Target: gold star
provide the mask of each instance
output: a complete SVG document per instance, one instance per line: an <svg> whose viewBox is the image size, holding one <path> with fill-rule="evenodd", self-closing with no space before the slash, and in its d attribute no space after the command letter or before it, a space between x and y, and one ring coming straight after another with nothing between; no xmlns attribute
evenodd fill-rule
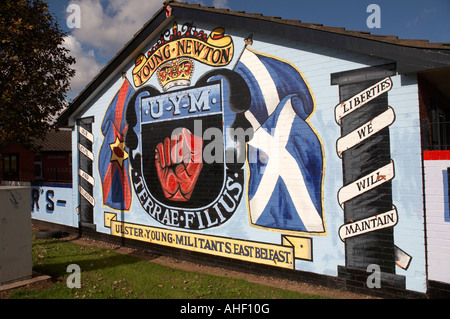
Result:
<svg viewBox="0 0 450 319"><path fill-rule="evenodd" d="M123 165L123 161L125 161L129 157L127 152L125 150L125 144L118 139L117 137L115 142L110 144L110 146L112 153L110 162L117 161L121 168Z"/></svg>

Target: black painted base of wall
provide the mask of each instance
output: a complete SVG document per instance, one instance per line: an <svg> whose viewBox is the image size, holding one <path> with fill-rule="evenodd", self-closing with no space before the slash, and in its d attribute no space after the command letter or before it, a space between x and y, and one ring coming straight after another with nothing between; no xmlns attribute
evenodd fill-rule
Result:
<svg viewBox="0 0 450 319"><path fill-rule="evenodd" d="M368 273L339 266L339 276L335 277L296 270L292 270L252 263L228 258L215 256L174 248L128 239L97 232L94 228L84 227L81 233L80 229L71 227L33 220L33 225L39 229L56 229L73 234L77 234L81 237L104 241L110 243L136 249L146 250L152 253L183 260L188 261L207 266L219 267L257 275L280 278L324 287L382 298L393 299L424 299L428 298L427 294L419 293L385 285L380 288L367 289L366 282ZM437 298L441 298L450 292L450 284L445 288L441 285L434 285L434 294Z"/></svg>
<svg viewBox="0 0 450 319"><path fill-rule="evenodd" d="M406 278L401 275L382 272L380 274L380 283L379 288L374 287L370 289L367 285L367 279L372 274L364 270L351 268L343 266L338 266L338 278L342 279L345 284L346 289L356 292L370 290L372 295L387 298L410 298L425 297L420 295L406 290Z"/></svg>
<svg viewBox="0 0 450 319"><path fill-rule="evenodd" d="M430 299L450 299L450 284L434 281L429 281L428 284L428 295Z"/></svg>

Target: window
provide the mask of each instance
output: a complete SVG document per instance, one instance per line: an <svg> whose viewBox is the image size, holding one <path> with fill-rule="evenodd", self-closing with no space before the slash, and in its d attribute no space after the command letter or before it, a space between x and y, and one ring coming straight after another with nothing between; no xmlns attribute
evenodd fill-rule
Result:
<svg viewBox="0 0 450 319"><path fill-rule="evenodd" d="M431 118L432 140L432 150L448 150L449 146L447 143L448 130L450 129L449 123L447 122L449 115L445 111L443 107L435 98L431 98L430 102L431 108Z"/></svg>
<svg viewBox="0 0 450 319"><path fill-rule="evenodd" d="M42 177L42 156L40 155L35 155L34 164L35 174L35 178L37 179L41 179Z"/></svg>
<svg viewBox="0 0 450 319"><path fill-rule="evenodd" d="M438 145L440 145L441 149L447 150L447 125L445 117L445 114L439 112L438 117L438 129L439 133L438 138Z"/></svg>
<svg viewBox="0 0 450 319"><path fill-rule="evenodd" d="M6 180L19 180L19 155L17 154L5 154L3 158L3 179Z"/></svg>

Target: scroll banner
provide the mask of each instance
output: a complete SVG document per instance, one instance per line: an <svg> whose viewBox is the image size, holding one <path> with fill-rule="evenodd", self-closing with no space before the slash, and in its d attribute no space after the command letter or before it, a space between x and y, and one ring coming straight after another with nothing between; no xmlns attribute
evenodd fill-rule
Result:
<svg viewBox="0 0 450 319"><path fill-rule="evenodd" d="M94 161L94 154L81 144L79 142L78 147L79 151L87 157L92 161Z"/></svg>
<svg viewBox="0 0 450 319"><path fill-rule="evenodd" d="M339 236L343 242L348 238L356 236L378 230L386 228L395 226L398 221L398 215L395 206L391 211L371 217L361 220L342 225L339 229Z"/></svg>
<svg viewBox="0 0 450 319"><path fill-rule="evenodd" d="M391 90L393 84L391 79L388 77L370 87L362 91L351 98L337 105L335 109L335 119L338 125L341 125L341 119L352 112L358 109L369 102L383 94Z"/></svg>
<svg viewBox="0 0 450 319"><path fill-rule="evenodd" d="M87 173L81 169L79 169L78 174L79 172L79 176L80 176L90 184L93 186L95 186L95 179Z"/></svg>
<svg viewBox="0 0 450 319"><path fill-rule="evenodd" d="M93 206L95 206L95 199L81 186L79 186L79 191L82 196Z"/></svg>
<svg viewBox="0 0 450 319"><path fill-rule="evenodd" d="M94 138L93 134L88 131L80 126L78 128L79 133L87 139L92 143L94 143Z"/></svg>
<svg viewBox="0 0 450 319"><path fill-rule="evenodd" d="M147 82L157 70L162 65L166 62L178 58L191 58L205 64L213 66L227 66L231 61L234 54L234 45L230 37L221 37L222 41L217 41L211 40L209 44L201 40L189 38L188 39L184 38L167 43L159 48L148 58L142 55L138 58L142 59L137 63L139 63L133 71L133 77L135 86L137 87L141 86ZM219 45L223 40L225 38L230 38L226 46Z"/></svg>
<svg viewBox="0 0 450 319"><path fill-rule="evenodd" d="M347 238L355 237L362 234L386 228L393 227L398 223L398 216L397 211L395 207L391 211L365 219L358 221L342 225L339 229L339 236L344 243ZM410 264L412 257L401 249L395 245L394 249L395 253L395 262L397 266L405 270L407 270Z"/></svg>
<svg viewBox="0 0 450 319"><path fill-rule="evenodd" d="M338 192L338 202L342 209L344 208L344 203L353 198L360 195L393 179L395 175L394 167L394 163L392 160L389 164L369 174L364 177L341 188Z"/></svg>
<svg viewBox="0 0 450 319"><path fill-rule="evenodd" d="M388 107L388 110L353 131L345 136L337 140L337 153L340 158L342 158L342 153L347 150L362 142L375 134L379 132L383 129L393 124L395 120L395 115L394 110L390 107Z"/></svg>
<svg viewBox="0 0 450 319"><path fill-rule="evenodd" d="M110 228L111 235L165 246L218 256L289 269L294 269L295 265L295 259L301 259L312 260L312 239L310 238L287 236L282 236L282 244L280 245L235 239L202 234L178 231L142 225L121 222L117 220L117 214L105 212L104 217L105 227Z"/></svg>

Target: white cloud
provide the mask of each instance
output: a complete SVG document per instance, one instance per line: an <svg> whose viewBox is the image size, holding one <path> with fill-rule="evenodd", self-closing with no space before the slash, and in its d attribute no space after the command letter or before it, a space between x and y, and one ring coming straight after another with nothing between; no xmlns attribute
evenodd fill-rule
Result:
<svg viewBox="0 0 450 319"><path fill-rule="evenodd" d="M156 11L162 7L162 1L122 0L74 0L70 2L79 5L81 13L81 27L72 31L72 35L80 42L94 47L101 55L111 56L115 55L133 36L147 21L151 19Z"/></svg>
<svg viewBox="0 0 450 319"><path fill-rule="evenodd" d="M225 8L229 8L228 1L229 0L186 0L185 2L192 4L199 4L203 6L213 6L213 7L222 9Z"/></svg>
<svg viewBox="0 0 450 319"><path fill-rule="evenodd" d="M71 99L75 98L78 93L97 76L101 69L134 35L137 31L141 29L146 22L152 18L156 11L162 7L162 1L122 0L72 0L69 4L74 4L79 6L80 18L81 20L80 27L72 29L71 34L66 37L64 46L70 50L71 54L76 60L74 67L77 73L71 82L71 92L67 98ZM72 12L67 12L65 17L73 20Z"/></svg>
<svg viewBox="0 0 450 319"><path fill-rule="evenodd" d="M432 9L425 9L420 12L413 20L408 21L407 26L408 28L420 25L426 22L426 20L428 20L430 19L430 15L437 11L436 7Z"/></svg>
<svg viewBox="0 0 450 319"><path fill-rule="evenodd" d="M213 6L216 8L229 8L227 1L228 2L227 0L214 0L213 2Z"/></svg>
<svg viewBox="0 0 450 319"><path fill-rule="evenodd" d="M99 73L101 69L116 53L120 51L123 47L163 5L163 0L71 0L69 4L74 4L79 6L81 19L80 28L74 28L69 36L67 36L64 46L70 50L72 55L76 60L75 68L77 73L71 82L72 91L68 98L73 98ZM227 0L207 0L208 4L218 8L227 7ZM73 19L72 12L68 12L65 16ZM203 4L203 0L195 0L194 2Z"/></svg>
<svg viewBox="0 0 450 319"><path fill-rule="evenodd" d="M75 58L76 62L72 67L76 70L76 74L71 81L71 88L72 94L68 97L72 99L74 94L76 94L82 90L99 72L101 68L100 64L96 60L95 55L93 50L85 51L83 50L82 45L74 36L70 35L65 37L63 45L66 49L70 50L70 55Z"/></svg>

